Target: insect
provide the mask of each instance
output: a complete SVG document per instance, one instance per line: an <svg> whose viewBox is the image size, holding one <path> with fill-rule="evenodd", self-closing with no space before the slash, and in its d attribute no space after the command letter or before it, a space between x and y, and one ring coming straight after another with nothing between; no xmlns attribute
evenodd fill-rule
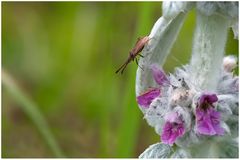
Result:
<svg viewBox="0 0 240 160"><path fill-rule="evenodd" d="M138 39L134 47L130 52L128 58L122 66L120 66L120 68L114 73L119 73L117 72L121 71L121 75L122 74L128 64L132 61L136 60L137 65L138 65L138 61L136 57L138 55L142 57L143 57L140 53L143 49L146 44L147 44L150 39L148 36L144 36L146 37L138 38Z"/></svg>

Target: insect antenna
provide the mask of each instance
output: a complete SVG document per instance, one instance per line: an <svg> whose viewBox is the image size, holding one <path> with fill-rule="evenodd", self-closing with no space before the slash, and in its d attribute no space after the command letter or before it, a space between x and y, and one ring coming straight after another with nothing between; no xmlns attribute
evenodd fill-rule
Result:
<svg viewBox="0 0 240 160"><path fill-rule="evenodd" d="M123 70L126 68L127 65L127 62L126 62L121 66L120 67L115 73L117 74L120 70L122 75ZM121 72L121 70L122 70L122 71Z"/></svg>
<svg viewBox="0 0 240 160"><path fill-rule="evenodd" d="M122 75L124 71L127 66L127 62L123 67L121 73Z"/></svg>
<svg viewBox="0 0 240 160"><path fill-rule="evenodd" d="M121 73L122 74L126 67L131 61L132 57L131 59L131 53L128 58L122 66L120 66L120 68L115 72L116 74L121 70L122 70Z"/></svg>

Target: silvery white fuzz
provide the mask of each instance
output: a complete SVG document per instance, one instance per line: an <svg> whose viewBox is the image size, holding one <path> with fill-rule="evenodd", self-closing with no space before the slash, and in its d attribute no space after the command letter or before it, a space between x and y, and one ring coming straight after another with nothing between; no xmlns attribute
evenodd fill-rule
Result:
<svg viewBox="0 0 240 160"><path fill-rule="evenodd" d="M138 158L234 158L238 157L238 103L239 81L238 76L233 75L233 71L237 66L237 58L233 56L225 56L224 52L227 36L228 29L232 28L234 33L234 37L238 39L238 2L166 2L163 2L163 16L159 18L154 25L149 37L151 38L149 42L143 50L143 54L144 58L140 59L139 65L144 69L138 68L136 78L136 89L137 101L142 112L149 125L155 128L156 133L160 135L160 141L146 149ZM197 20L192 49L192 56L189 64L176 68L174 73L165 73L162 67L178 34L187 13L191 8L196 8L197 16Z"/></svg>

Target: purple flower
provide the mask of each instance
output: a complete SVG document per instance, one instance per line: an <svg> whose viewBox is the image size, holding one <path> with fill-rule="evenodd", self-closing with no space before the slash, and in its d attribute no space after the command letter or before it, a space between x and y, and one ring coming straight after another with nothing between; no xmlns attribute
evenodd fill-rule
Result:
<svg viewBox="0 0 240 160"><path fill-rule="evenodd" d="M206 109L212 106L213 103L218 101L218 99L216 95L217 94L213 94L207 93L206 94L202 94L198 102L197 107L200 107L202 109Z"/></svg>
<svg viewBox="0 0 240 160"><path fill-rule="evenodd" d="M152 88L149 90L137 97L137 101L139 105L143 107L148 108L151 103L154 99L160 95L160 88ZM156 64L153 64L151 67L154 80L160 85L168 84L169 82L166 75L165 74Z"/></svg>
<svg viewBox="0 0 240 160"><path fill-rule="evenodd" d="M178 114L174 112L173 112L169 114L165 117L166 122L163 127L163 131L161 137L162 142L166 144L172 145L175 142L177 138L182 136L185 132L185 130L184 125L182 120Z"/></svg>
<svg viewBox="0 0 240 160"><path fill-rule="evenodd" d="M220 125L220 112L215 111L212 107L211 107L206 110L205 111L199 108L196 109L196 113L197 131L198 133L206 135L222 135L224 134L224 130Z"/></svg>
<svg viewBox="0 0 240 160"><path fill-rule="evenodd" d="M160 85L160 86L165 84L169 84L169 81L163 70L159 68L156 64L153 64L151 67L154 80Z"/></svg>
<svg viewBox="0 0 240 160"><path fill-rule="evenodd" d="M143 107L148 108L149 106L153 100L154 99L160 95L160 89L158 88L154 88L152 89L151 89L137 97L137 101L139 105Z"/></svg>
<svg viewBox="0 0 240 160"><path fill-rule="evenodd" d="M137 97L137 101L139 105L145 108L148 108L152 101L160 95L160 88L150 88L150 89L139 96ZM162 85L169 84L169 83L168 79L163 70L159 68L156 64L153 64L151 67L154 80L160 85Z"/></svg>
<svg viewBox="0 0 240 160"><path fill-rule="evenodd" d="M213 107L213 103L216 102L217 102L218 99L216 95L214 94L204 94L200 97L196 110L196 128L198 133L206 135L222 135L224 134L224 130L220 125L220 121L221 115L220 117L220 112L216 111Z"/></svg>

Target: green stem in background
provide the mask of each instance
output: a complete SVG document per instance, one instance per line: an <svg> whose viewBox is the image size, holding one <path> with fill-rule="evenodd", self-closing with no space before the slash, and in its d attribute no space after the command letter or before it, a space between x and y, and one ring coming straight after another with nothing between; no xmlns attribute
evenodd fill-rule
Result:
<svg viewBox="0 0 240 160"><path fill-rule="evenodd" d="M98 105L93 109L97 111L98 115L98 125L99 127L97 131L99 131L99 146L97 157L108 158L112 156L112 142L111 137L112 133L111 126L111 114L116 102L118 102L117 96L115 96L117 92L114 86L115 83L114 80L113 72L114 74L113 65L108 59L101 66L104 71L98 75L96 80L98 84L94 89L94 94L96 97ZM115 18L111 4L104 5L104 10L98 11L101 12L101 16L98 17L98 21L96 25L97 32L94 36L98 38L99 43L97 43L95 47L103 50L95 50L95 57L100 56L96 54L103 54L109 57L111 52L111 48L108 43L115 40L110 36L114 34L114 27L110 27L113 19ZM100 42L103 34L105 36L104 43ZM103 92L108 93L108 97L103 97ZM102 29L104 28L109 28L106 30ZM97 63L101 65L101 61ZM92 62L90 62L88 66L90 66Z"/></svg>
<svg viewBox="0 0 240 160"><path fill-rule="evenodd" d="M49 127L44 117L39 110L36 104L29 99L20 89L13 80L6 72L2 70L2 83L5 88L10 94L13 98L19 105L23 111L27 114L36 126L46 142L56 157L64 157L64 156L53 135L51 132Z"/></svg>
<svg viewBox="0 0 240 160"><path fill-rule="evenodd" d="M129 70L131 68L131 72L128 73L131 73L127 76L130 78L126 80L128 85L126 86L126 90L123 96L123 112L122 121L119 128L118 142L117 151L117 156L120 157L133 157L136 155L134 154L136 146L139 133L140 123L140 119L141 115L137 105L135 94L135 88L134 83L135 85L135 80L136 68L134 68L129 66ZM152 7L150 3L145 3L140 6L139 11L140 14L138 19L137 30L134 37L144 36L144 32L147 35L146 31L149 30L148 27L150 28L152 21L151 17L153 13ZM136 42L136 39L132 40Z"/></svg>

